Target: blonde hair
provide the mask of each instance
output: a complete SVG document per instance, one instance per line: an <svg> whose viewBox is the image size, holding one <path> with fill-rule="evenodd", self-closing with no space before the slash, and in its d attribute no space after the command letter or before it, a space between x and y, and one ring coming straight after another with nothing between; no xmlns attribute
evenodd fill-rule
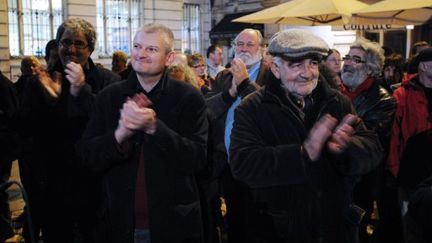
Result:
<svg viewBox="0 0 432 243"><path fill-rule="evenodd" d="M40 67L41 65L39 59L34 56L27 56L23 58L21 62L20 68L22 75L32 75L33 73L33 68L31 67Z"/></svg>
<svg viewBox="0 0 432 243"><path fill-rule="evenodd" d="M199 86L197 78L195 74L192 69L188 66L181 64L173 64L175 65L170 65L168 68L168 74L169 78L185 82L191 85L197 89L200 89Z"/></svg>

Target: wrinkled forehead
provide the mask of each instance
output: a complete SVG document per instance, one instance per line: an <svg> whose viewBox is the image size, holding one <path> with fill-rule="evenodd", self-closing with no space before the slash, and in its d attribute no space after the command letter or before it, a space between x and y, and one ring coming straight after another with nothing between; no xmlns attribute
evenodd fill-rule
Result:
<svg viewBox="0 0 432 243"><path fill-rule="evenodd" d="M249 31L244 31L240 33L238 37L236 38L236 42L242 42L246 43L251 42L256 44L260 44L258 42L259 40L256 32L255 31L247 30Z"/></svg>
<svg viewBox="0 0 432 243"><path fill-rule="evenodd" d="M366 53L366 51L361 48L357 47L351 47L349 53L347 53L351 56L358 56L362 58L363 57L365 57Z"/></svg>

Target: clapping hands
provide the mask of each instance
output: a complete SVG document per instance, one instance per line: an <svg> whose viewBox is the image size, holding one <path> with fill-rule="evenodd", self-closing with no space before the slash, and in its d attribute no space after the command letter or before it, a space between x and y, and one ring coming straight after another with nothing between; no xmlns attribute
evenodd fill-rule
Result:
<svg viewBox="0 0 432 243"><path fill-rule="evenodd" d="M156 114L153 109L149 108L152 104L148 97L141 93L139 93L132 98L128 98L120 111L120 118L118 127L115 133L116 140L121 144L125 140L130 137L137 131L141 130L148 134L153 134L156 130Z"/></svg>
<svg viewBox="0 0 432 243"><path fill-rule="evenodd" d="M339 124L336 119L330 115L326 114L318 120L312 128L310 132L308 137L304 143L303 146L309 157L313 162L319 159L324 148L327 148L328 152L334 154L340 154L348 148L351 138L355 131L352 125L356 123L360 119L356 116L351 114L347 114Z"/></svg>

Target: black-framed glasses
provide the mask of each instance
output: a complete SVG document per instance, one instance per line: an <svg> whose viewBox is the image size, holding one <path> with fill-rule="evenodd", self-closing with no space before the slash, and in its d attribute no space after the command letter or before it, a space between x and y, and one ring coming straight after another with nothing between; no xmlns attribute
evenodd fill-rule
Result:
<svg viewBox="0 0 432 243"><path fill-rule="evenodd" d="M363 60L358 56L353 56L345 55L347 56L343 57L343 61L351 61L356 64L362 63L366 63L367 62Z"/></svg>
<svg viewBox="0 0 432 243"><path fill-rule="evenodd" d="M79 40L73 41L70 39L62 39L61 41L60 39L60 44L65 47L68 48L69 48L73 45L78 49L84 49L88 47L88 46L89 45L84 42Z"/></svg>

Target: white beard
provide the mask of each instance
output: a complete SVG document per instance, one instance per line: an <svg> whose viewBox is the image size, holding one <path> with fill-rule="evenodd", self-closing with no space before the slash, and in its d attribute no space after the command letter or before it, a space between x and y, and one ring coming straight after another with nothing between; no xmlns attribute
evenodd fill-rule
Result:
<svg viewBox="0 0 432 243"><path fill-rule="evenodd" d="M249 67L261 61L262 58L261 53L261 52L259 51L253 55L247 52L245 52L235 53L235 58L240 58L244 63L247 67Z"/></svg>

